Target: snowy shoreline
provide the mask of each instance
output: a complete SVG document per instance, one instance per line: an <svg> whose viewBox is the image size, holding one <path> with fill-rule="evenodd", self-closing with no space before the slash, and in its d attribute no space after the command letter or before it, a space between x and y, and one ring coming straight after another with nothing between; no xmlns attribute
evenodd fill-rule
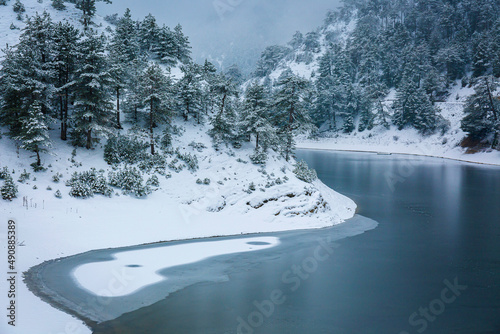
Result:
<svg viewBox="0 0 500 334"><path fill-rule="evenodd" d="M363 153L367 153L383 155L402 155L442 159L467 163L491 166L500 166L500 152L465 154L465 153L452 155L440 154L428 154L413 152L408 152L403 149L399 150L393 148L388 150L387 146L375 147L364 147L361 149L357 149L353 147L349 147L346 145L339 144L338 147L330 147L338 144L333 144L327 141L321 141L316 143L308 142L297 142L297 149L302 150L315 150L319 151L342 152ZM477 157L477 159L472 159L466 158L463 156L472 157ZM491 155L496 153L497 157L491 157L491 161L489 155Z"/></svg>
<svg viewBox="0 0 500 334"><path fill-rule="evenodd" d="M101 322L115 319L121 315L156 302L201 280L215 282L225 281L226 275L234 270L238 271L255 261L275 257L275 252L281 253L287 253L287 249L296 247L294 240L312 234L308 239L315 240L320 236L333 242L342 239L355 236L376 228L378 223L368 218L360 216L355 216L347 221L351 224L342 224L321 228L285 231L273 233L258 233L187 240L176 240L143 245L89 251L84 253L46 261L31 268L25 275L25 283L33 294L53 307L76 318L71 322L67 323L66 328L79 328L75 333L87 332L94 326ZM116 254L127 252L160 251L174 247L190 246L198 247L201 243L235 243L250 242L247 244L258 249L242 251L252 253L257 250L258 254L253 256L253 260L235 263L230 259L241 254L241 249L207 258L190 264L164 268L154 273L161 273L164 279L129 295L117 295L107 300L105 296L88 294L88 290L75 291L75 287L80 285L73 275L75 268L81 268L80 263L94 264L99 263L104 264L113 262ZM69 291L75 292L67 299L61 291ZM204 263L204 266L196 266L197 263ZM83 322L88 327L83 327L79 322ZM99 313L99 306L103 308ZM270 250L279 248L275 251Z"/></svg>

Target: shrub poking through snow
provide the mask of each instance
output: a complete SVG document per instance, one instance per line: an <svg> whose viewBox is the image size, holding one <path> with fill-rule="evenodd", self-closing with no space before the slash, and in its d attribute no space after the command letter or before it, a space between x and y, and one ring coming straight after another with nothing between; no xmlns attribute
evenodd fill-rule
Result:
<svg viewBox="0 0 500 334"><path fill-rule="evenodd" d="M62 194L60 190L57 190L54 194L55 197L60 199L62 198Z"/></svg>
<svg viewBox="0 0 500 334"><path fill-rule="evenodd" d="M203 181L201 179L197 179L196 182L196 184L201 185L203 184Z"/></svg>
<svg viewBox="0 0 500 334"><path fill-rule="evenodd" d="M0 171L0 180L4 180L8 178L10 175L10 171L9 173L8 167L3 167Z"/></svg>
<svg viewBox="0 0 500 334"><path fill-rule="evenodd" d="M57 173L53 175L52 178L53 182L58 183L61 179L64 176L60 173Z"/></svg>
<svg viewBox="0 0 500 334"><path fill-rule="evenodd" d="M301 160L302 161L297 162L295 166L295 168L293 172L297 177L299 179L305 182L310 183L311 183L317 179L317 174L315 170L314 169L310 169L305 161Z"/></svg>
<svg viewBox="0 0 500 334"><path fill-rule="evenodd" d="M203 181L203 184L206 185L210 185L211 184L211 180L209 178L205 178Z"/></svg>
<svg viewBox="0 0 500 334"><path fill-rule="evenodd" d="M70 194L71 196L79 198L85 198L92 197L96 194L101 194L110 197L112 193L112 190L109 186L104 175L104 170L97 171L94 167L90 171L86 171L79 173L75 172L72 176L70 180L65 184L71 187Z"/></svg>
<svg viewBox="0 0 500 334"><path fill-rule="evenodd" d="M154 187L156 188L160 187L160 185L158 177L156 175L152 175L147 181L146 185L150 187Z"/></svg>
<svg viewBox="0 0 500 334"><path fill-rule="evenodd" d="M188 145L199 152L203 152L202 151L207 148L203 143L198 143L193 141L194 142L192 142Z"/></svg>
<svg viewBox="0 0 500 334"><path fill-rule="evenodd" d="M138 197L143 197L151 193L151 189L148 185L144 185L143 177L140 171L136 167L122 169L116 172L109 172L109 183L113 186L121 189L124 195L131 194Z"/></svg>
<svg viewBox="0 0 500 334"><path fill-rule="evenodd" d="M16 185L15 185L12 177L11 177L9 173L5 179L3 186L0 188L0 192L2 196L2 199L11 201L12 199L17 197L18 189Z"/></svg>
<svg viewBox="0 0 500 334"><path fill-rule="evenodd" d="M183 170L184 166L183 164L178 164L179 162L180 161L176 158L175 157L168 165L168 167L177 173L181 172Z"/></svg>
<svg viewBox="0 0 500 334"><path fill-rule="evenodd" d="M193 172L197 170L199 167L198 159L197 159L196 155L188 153L182 154L181 152L177 151L177 156L180 160L184 161L188 169Z"/></svg>
<svg viewBox="0 0 500 334"><path fill-rule="evenodd" d="M126 137L122 135L110 138L107 142L104 149L104 160L109 164L118 164L122 163L133 164L143 160L145 157L145 150L150 146L146 143L133 138Z"/></svg>
<svg viewBox="0 0 500 334"><path fill-rule="evenodd" d="M148 154L144 159L139 162L138 166L141 171L149 173L151 172L158 173L161 175L165 175L167 166L167 162L165 157L164 156L160 154L150 155Z"/></svg>
<svg viewBox="0 0 500 334"><path fill-rule="evenodd" d="M30 179L30 173L28 173L25 169L21 174L18 179L18 182L23 183L27 182L26 181Z"/></svg>
<svg viewBox="0 0 500 334"><path fill-rule="evenodd" d="M253 154L249 157L253 164L260 165L264 165L266 162L268 158L267 153L263 151L259 150L255 150Z"/></svg>

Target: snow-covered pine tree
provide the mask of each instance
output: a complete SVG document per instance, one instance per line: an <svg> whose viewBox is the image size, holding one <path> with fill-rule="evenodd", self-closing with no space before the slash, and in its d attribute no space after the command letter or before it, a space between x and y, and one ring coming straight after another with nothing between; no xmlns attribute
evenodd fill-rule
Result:
<svg viewBox="0 0 500 334"><path fill-rule="evenodd" d="M311 121L307 112L303 106L303 97L309 85L308 81L290 73L288 73L281 76L277 84L277 90L273 97L274 103L273 105L276 110L275 119L275 123L279 128L281 134L284 138L282 151L284 156L288 162L292 156L295 147L294 138L294 132L300 128L310 125Z"/></svg>
<svg viewBox="0 0 500 334"><path fill-rule="evenodd" d="M110 72L112 80L112 85L116 94L116 117L115 122L118 129L122 129L121 122L121 116L120 105L122 92L125 87L129 86L131 80L130 75L134 70L133 66L137 65L137 62L141 56L141 52L136 29L136 24L132 19L130 9L127 8L123 17L118 20L115 31L113 32L109 48L109 56Z"/></svg>
<svg viewBox="0 0 500 334"><path fill-rule="evenodd" d="M160 62L168 66L172 66L177 63L178 59L176 52L177 45L175 33L171 31L169 27L163 25L158 32L158 39L157 44L153 47L153 51L158 58Z"/></svg>
<svg viewBox="0 0 500 334"><path fill-rule="evenodd" d="M91 150L94 142L98 142L101 135L105 136L110 133L113 123L112 118L112 107L110 93L110 85L111 81L104 48L105 38L103 35L99 35L91 29L85 31L80 46L80 54L78 68L76 72L74 106L74 112L72 116L74 127L71 133L72 141L75 146L81 146Z"/></svg>
<svg viewBox="0 0 500 334"><path fill-rule="evenodd" d="M55 86L55 94L54 98L59 110L59 118L61 122L61 132L60 136L61 140L67 140L69 112L69 106L74 92L76 64L79 53L80 33L74 26L67 22L60 22L55 25L54 29L53 46L52 50L53 56L53 66L56 73Z"/></svg>
<svg viewBox="0 0 500 334"><path fill-rule="evenodd" d="M238 92L232 81L222 73L214 76L210 86L211 92L215 95L217 100L216 103L217 114L211 121L212 128L208 132L211 137L212 137L215 148L218 148L223 143L227 144L235 139L237 135L237 130L235 126L236 118L235 112L230 102L231 97L237 96Z"/></svg>
<svg viewBox="0 0 500 334"><path fill-rule="evenodd" d="M198 124L201 124L202 112L201 100L202 98L201 75L202 75L200 66L194 63L181 66L181 70L183 74L182 78L178 81L177 86L178 97L181 102L181 113L185 121L188 121L190 114L193 114L197 120Z"/></svg>
<svg viewBox="0 0 500 334"><path fill-rule="evenodd" d="M460 126L473 140L483 142L489 142L494 149L498 146L500 127L500 104L498 99L492 96L498 86L497 79L491 77L481 77L475 89L475 93L468 98L464 110L465 115Z"/></svg>
<svg viewBox="0 0 500 334"><path fill-rule="evenodd" d="M158 43L159 35L159 28L157 24L156 19L152 14L148 14L144 19L144 20L140 22L138 36L140 45L142 50L148 52L152 52L154 48Z"/></svg>
<svg viewBox="0 0 500 334"><path fill-rule="evenodd" d="M0 189L0 193L2 197L2 199L12 201L12 199L17 198L18 188L14 183L12 176L8 174L4 181L3 185Z"/></svg>
<svg viewBox="0 0 500 334"><path fill-rule="evenodd" d="M51 145L46 118L42 112L41 104L35 101L29 108L26 116L21 120L21 128L18 135L14 138L21 142L20 148L36 153L36 166L41 166L41 162L40 153L47 152Z"/></svg>
<svg viewBox="0 0 500 334"><path fill-rule="evenodd" d="M140 82L142 99L143 104L147 107L149 114L147 125L149 130L150 140L151 154L155 156L155 147L154 128L160 123L169 123L171 116L171 107L169 104L171 101L169 88L170 90L172 85L170 79L158 64L152 63L147 68L140 78Z"/></svg>
<svg viewBox="0 0 500 334"><path fill-rule="evenodd" d="M276 129L271 125L268 101L263 85L262 86L257 83L254 83L247 88L241 111L240 127L243 135L249 137L254 136L256 141L256 151L261 146L265 149L272 147L277 143Z"/></svg>
<svg viewBox="0 0 500 334"><path fill-rule="evenodd" d="M85 30L87 30L92 23L93 23L92 20L95 15L96 11L96 1L101 1L105 3L111 4L111 0L75 0L76 6L76 8L81 10L82 12L82 16L81 20Z"/></svg>
<svg viewBox="0 0 500 334"><path fill-rule="evenodd" d="M412 80L407 80L403 79L401 87L397 91L396 99L393 104L394 115L393 118L393 123L401 130L406 127L414 127L421 133L425 135L433 133L439 125L438 109L433 106L426 92L421 88Z"/></svg>
<svg viewBox="0 0 500 334"><path fill-rule="evenodd" d="M127 75L127 86L123 111L129 115L128 119L133 125L138 125L140 121L140 111L143 106L142 96L140 80L147 66L146 60L141 56L132 62Z"/></svg>
<svg viewBox="0 0 500 334"><path fill-rule="evenodd" d="M175 43L175 54L178 60L183 63L187 63L191 60L190 54L191 56L191 47L189 41L189 39L183 32L182 26L179 23L174 29L173 35Z"/></svg>

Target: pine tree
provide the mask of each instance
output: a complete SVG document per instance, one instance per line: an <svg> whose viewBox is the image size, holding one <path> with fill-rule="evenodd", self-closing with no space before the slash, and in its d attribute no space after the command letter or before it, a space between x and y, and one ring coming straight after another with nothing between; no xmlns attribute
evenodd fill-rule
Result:
<svg viewBox="0 0 500 334"><path fill-rule="evenodd" d="M18 188L14 183L12 176L9 174L6 178L3 185L0 189L0 194L2 195L2 199L12 201L12 199L17 197L18 189Z"/></svg>
<svg viewBox="0 0 500 334"><path fill-rule="evenodd" d="M93 23L92 20L95 15L96 11L96 1L101 1L108 4L111 4L111 0L76 0L76 8L81 10L82 12L82 24L84 25L84 29L87 30L92 23Z"/></svg>
<svg viewBox="0 0 500 334"><path fill-rule="evenodd" d="M241 111L241 118L240 125L243 135L249 137L254 135L256 142L256 150L260 149L260 144L265 149L274 146L277 140L275 130L270 121L269 107L264 87L256 83L254 83L247 89Z"/></svg>
<svg viewBox="0 0 500 334"><path fill-rule="evenodd" d="M122 129L121 122L121 116L120 105L122 92L125 87L130 84L130 74L135 70L131 67L137 65L137 61L141 56L140 47L136 30L136 24L132 19L130 9L127 8L123 17L119 19L114 32L113 33L109 47L109 57L110 71L113 89L116 94L116 114L115 125L118 129Z"/></svg>
<svg viewBox="0 0 500 334"><path fill-rule="evenodd" d="M41 162L40 153L47 152L47 149L51 147L51 142L49 136L48 128L45 117L42 112L41 104L35 101L30 107L26 116L22 121L22 125L19 134L14 138L21 142L20 148L35 153L37 158L36 162L36 166L41 166Z"/></svg>
<svg viewBox="0 0 500 334"><path fill-rule="evenodd" d="M182 63L186 63L190 61L191 48L188 37L184 35L182 28L182 27L179 23L174 29L175 50L175 54L178 60L182 62Z"/></svg>
<svg viewBox="0 0 500 334"><path fill-rule="evenodd" d="M283 149L283 153L287 161L292 157L295 145L294 140L294 132L300 128L310 124L309 116L303 106L303 96L309 85L308 81L290 73L281 77L277 85L277 90L273 97L275 110L276 108L275 123L280 129L280 133L284 136Z"/></svg>
<svg viewBox="0 0 500 334"><path fill-rule="evenodd" d="M393 121L396 126L401 130L406 127L413 127L423 134L429 134L434 132L439 124L438 111L432 104L428 96L422 88L419 88L417 84L411 80L403 80L402 86L398 89L396 99L393 105L394 112Z"/></svg>
<svg viewBox="0 0 500 334"><path fill-rule="evenodd" d="M179 59L177 53L176 37L174 33L168 27L164 25L158 32L158 39L157 43L153 49L153 51L159 59L161 63L171 66L175 65Z"/></svg>
<svg viewBox="0 0 500 334"><path fill-rule="evenodd" d="M140 45L142 50L148 52L152 52L157 44L159 39L159 28L157 24L156 19L152 14L148 14L142 22L140 22L138 36Z"/></svg>
<svg viewBox="0 0 500 334"><path fill-rule="evenodd" d="M140 78L141 91L143 104L148 108L149 115L148 124L150 139L151 154L155 156L155 146L154 129L160 121L169 123L171 114L171 106L167 105L170 99L168 90L171 86L170 79L165 74L159 65L155 64L151 64L145 71Z"/></svg>
<svg viewBox="0 0 500 334"><path fill-rule="evenodd" d="M223 143L228 143L237 137L237 130L234 125L236 121L235 111L230 101L231 97L237 96L237 90L232 81L223 74L221 74L214 76L210 87L212 94L214 94L218 100L214 103L218 104L218 110L216 116L211 121L212 128L208 132L212 138L215 146L217 148Z"/></svg>
<svg viewBox="0 0 500 334"><path fill-rule="evenodd" d="M201 101L202 99L201 74L201 68L195 64L181 65L181 70L183 74L182 78L178 82L178 95L181 102L181 112L185 121L188 121L190 114L194 114L199 125L201 123L202 111Z"/></svg>
<svg viewBox="0 0 500 334"><path fill-rule="evenodd" d="M69 113L69 108L74 92L76 65L79 53L80 34L78 30L68 22L60 22L55 25L53 41L53 67L56 73L55 86L55 96L56 102L59 106L59 118L61 122L61 132L60 136L61 140L67 140Z"/></svg>
<svg viewBox="0 0 500 334"><path fill-rule="evenodd" d="M111 81L106 60L104 45L105 37L102 35L97 35L92 29L88 29L85 33L80 46L80 52L79 67L76 73L74 112L72 116L74 127L71 134L74 145L85 147L91 150L93 143L99 141L99 136L109 134L113 123L112 118L110 98L109 89Z"/></svg>
<svg viewBox="0 0 500 334"><path fill-rule="evenodd" d="M464 110L464 117L461 124L461 128L474 140L490 142L493 148L498 147L498 137L500 130L500 103L493 97L493 93L499 84L492 77L481 77L475 89L475 93L468 98Z"/></svg>

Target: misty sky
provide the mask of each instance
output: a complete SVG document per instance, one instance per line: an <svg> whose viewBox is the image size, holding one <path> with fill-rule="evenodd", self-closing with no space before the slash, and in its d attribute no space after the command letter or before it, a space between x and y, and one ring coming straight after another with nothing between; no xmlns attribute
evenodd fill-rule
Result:
<svg viewBox="0 0 500 334"><path fill-rule="evenodd" d="M224 56L224 67L236 63L246 69L252 68L257 57L266 46L274 44L283 44L289 41L296 29L307 33L321 24L327 11L334 8L339 4L340 0L315 0L311 1L299 0L114 0L112 5L99 4L99 13L103 15L115 13L122 15L126 7L131 8L134 19L141 19L150 12L157 18L158 22L173 27L178 23L182 23L185 33L189 36L193 49L193 56L197 62L207 57L219 61Z"/></svg>

